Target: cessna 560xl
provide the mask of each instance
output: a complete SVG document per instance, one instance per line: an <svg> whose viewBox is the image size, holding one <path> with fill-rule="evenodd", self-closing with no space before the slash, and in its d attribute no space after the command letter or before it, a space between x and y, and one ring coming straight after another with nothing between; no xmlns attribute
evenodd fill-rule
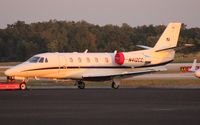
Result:
<svg viewBox="0 0 200 125"><path fill-rule="evenodd" d="M26 89L26 83L30 78L41 79L43 78L61 80L74 80L76 85L81 89L85 89L85 81L112 81L112 88L117 89L119 86L121 79L145 74L163 70L167 70L163 67L160 67L173 61L177 44L181 26L181 23L169 23L164 32L161 36L158 41L153 48L145 46L139 45L141 47L145 49L145 50L125 52L119 52L115 51L114 53L89 53L86 51L83 53L76 53L78 52L70 53L44 53L36 55L30 58L30 59L23 63L13 67L5 71L8 80L13 81L11 80L19 79L23 80L21 84L21 89Z"/></svg>

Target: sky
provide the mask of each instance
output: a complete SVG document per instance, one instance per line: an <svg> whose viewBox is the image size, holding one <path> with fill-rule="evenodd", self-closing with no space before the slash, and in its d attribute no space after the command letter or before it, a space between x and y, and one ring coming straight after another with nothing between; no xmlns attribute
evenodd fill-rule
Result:
<svg viewBox="0 0 200 125"><path fill-rule="evenodd" d="M5 28L8 24L12 24L19 20L27 23L48 21L51 19L71 21L79 21L84 20L88 22L93 24L104 25L108 24L119 25L126 23L133 27L143 25L151 25L149 24L158 25L162 24L166 25L170 22L180 22L184 23L189 27L200 27L200 0L0 0L0 28Z"/></svg>

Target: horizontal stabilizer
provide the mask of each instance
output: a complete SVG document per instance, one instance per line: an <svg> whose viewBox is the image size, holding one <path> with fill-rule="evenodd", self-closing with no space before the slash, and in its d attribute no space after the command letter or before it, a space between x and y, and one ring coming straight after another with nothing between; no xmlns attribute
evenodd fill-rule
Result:
<svg viewBox="0 0 200 125"><path fill-rule="evenodd" d="M171 47L171 48L159 49L154 51L157 52L166 51L167 50L176 49L176 47Z"/></svg>
<svg viewBox="0 0 200 125"><path fill-rule="evenodd" d="M135 45L138 47L145 49L151 49L153 47L150 47L142 45Z"/></svg>

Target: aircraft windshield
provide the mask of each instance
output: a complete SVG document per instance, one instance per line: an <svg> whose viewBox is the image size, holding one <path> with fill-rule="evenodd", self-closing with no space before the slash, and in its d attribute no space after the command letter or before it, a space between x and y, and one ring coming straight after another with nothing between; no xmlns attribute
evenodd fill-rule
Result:
<svg viewBox="0 0 200 125"><path fill-rule="evenodd" d="M40 58L41 57L33 57L29 59L28 62L33 63L37 63Z"/></svg>

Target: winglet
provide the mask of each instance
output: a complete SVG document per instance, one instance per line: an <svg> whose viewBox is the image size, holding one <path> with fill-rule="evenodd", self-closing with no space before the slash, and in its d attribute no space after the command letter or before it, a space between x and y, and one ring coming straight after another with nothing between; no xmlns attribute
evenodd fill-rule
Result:
<svg viewBox="0 0 200 125"><path fill-rule="evenodd" d="M151 47L150 47L142 45L136 45L136 46L144 49L148 49L146 50L153 48Z"/></svg>
<svg viewBox="0 0 200 125"><path fill-rule="evenodd" d="M88 52L88 49L87 49L83 52L86 53Z"/></svg>

